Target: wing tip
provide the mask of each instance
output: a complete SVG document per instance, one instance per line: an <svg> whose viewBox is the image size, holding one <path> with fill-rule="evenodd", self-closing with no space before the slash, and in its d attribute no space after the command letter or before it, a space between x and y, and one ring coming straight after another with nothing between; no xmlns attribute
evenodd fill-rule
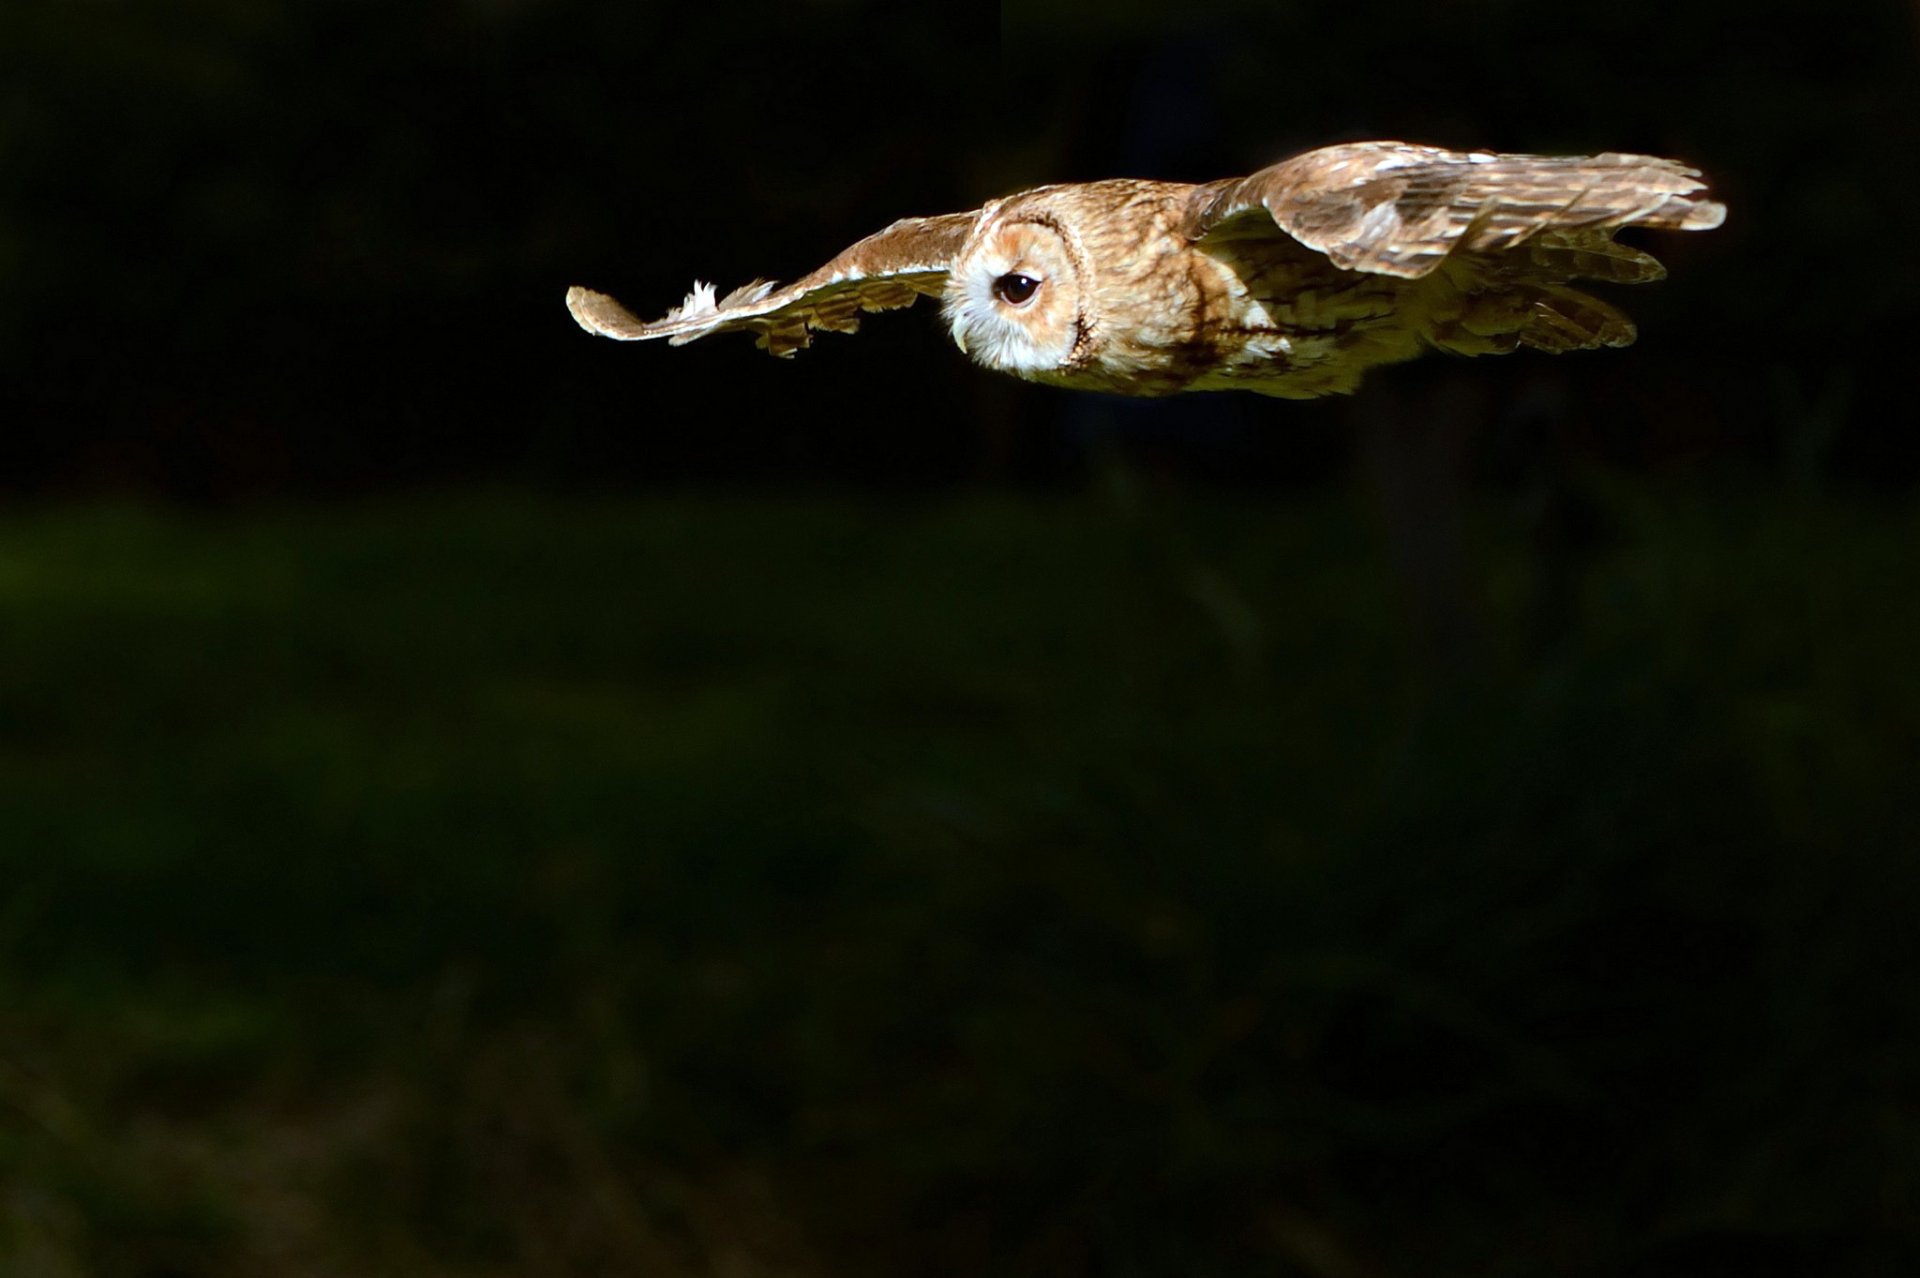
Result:
<svg viewBox="0 0 1920 1278"><path fill-rule="evenodd" d="M1679 228L1686 230L1712 230L1722 225L1726 217L1727 207L1723 202L1705 199L1688 201L1688 208L1679 223Z"/></svg>
<svg viewBox="0 0 1920 1278"><path fill-rule="evenodd" d="M568 288L566 302L569 313L581 328L593 334L619 340L635 340L651 335L644 331L647 326L611 296L578 285Z"/></svg>
<svg viewBox="0 0 1920 1278"><path fill-rule="evenodd" d="M568 311L580 326L588 332L618 340L645 340L666 337L671 345L681 345L705 335L731 320L738 325L753 319L751 308L766 300L778 287L774 281L758 279L719 297L716 286L697 280L680 305L671 308L663 318L648 324L611 296L580 286L569 287L566 296ZM747 315L734 317L729 312L747 310Z"/></svg>

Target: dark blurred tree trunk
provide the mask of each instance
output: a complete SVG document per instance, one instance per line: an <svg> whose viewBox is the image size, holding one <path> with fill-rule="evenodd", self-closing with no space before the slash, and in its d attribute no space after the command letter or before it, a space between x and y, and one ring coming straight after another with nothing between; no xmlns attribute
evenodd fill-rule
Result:
<svg viewBox="0 0 1920 1278"><path fill-rule="evenodd" d="M1404 597L1417 642L1428 665L1442 680L1453 681L1477 675L1487 665L1487 641L1481 614L1481 591L1469 564L1464 531L1464 462L1470 441L1487 411L1486 395L1477 382L1457 377L1431 384L1425 394L1416 394L1392 372L1374 377L1352 404L1360 437L1361 463L1379 504L1389 556Z"/></svg>
<svg viewBox="0 0 1920 1278"><path fill-rule="evenodd" d="M1614 541L1614 526L1604 506L1593 494L1585 473L1586 455L1571 436L1579 433L1566 382L1545 371L1537 371L1504 393L1505 406L1494 421L1500 438L1495 450L1505 452L1515 511L1532 553L1528 566L1530 589L1524 623L1528 655L1536 658L1555 650L1579 625L1585 584L1599 558Z"/></svg>

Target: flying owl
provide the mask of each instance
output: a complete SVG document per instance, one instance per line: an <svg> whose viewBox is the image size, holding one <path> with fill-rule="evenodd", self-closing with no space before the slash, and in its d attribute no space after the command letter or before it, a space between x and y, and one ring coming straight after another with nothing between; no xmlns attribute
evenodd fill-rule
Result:
<svg viewBox="0 0 1920 1278"><path fill-rule="evenodd" d="M675 346L720 331L751 330L761 348L782 357L810 344L812 331L853 332L862 312L908 307L921 295L938 298L952 339L967 356L989 368L1045 384L1139 396L1231 388L1296 399L1352 391L1368 368L1408 360L1429 349L1464 355L1503 354L1522 347L1551 352L1631 344L1635 325L1616 307L1572 286L1578 279L1641 284L1666 274L1654 257L1612 239L1623 225L1699 231L1720 225L1725 206L1703 198L1698 171L1671 160L1615 152L1583 157L1458 152L1397 142L1368 142L1313 150L1247 176L1198 184L1125 179L1038 187L991 201L975 211L899 220L784 288L760 279L722 297L702 282L660 321L642 322L608 295L575 286L566 295L570 313L588 331L623 340L666 338Z"/></svg>

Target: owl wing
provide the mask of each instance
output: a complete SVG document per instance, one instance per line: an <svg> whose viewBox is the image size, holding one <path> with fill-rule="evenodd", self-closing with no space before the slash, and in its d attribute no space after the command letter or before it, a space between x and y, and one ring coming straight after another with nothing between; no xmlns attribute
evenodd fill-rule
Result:
<svg viewBox="0 0 1920 1278"><path fill-rule="evenodd" d="M566 293L569 312L586 331L621 340L647 340L664 337L675 346L718 332L748 330L758 334L757 346L783 357L811 344L811 331L853 332L858 328L860 312L889 310L911 305L920 296L941 296L951 262L981 216L978 211L900 220L849 247L819 269L785 286L757 280L719 298L711 285L697 282L682 304L659 320L644 323L609 295L575 286Z"/></svg>
<svg viewBox="0 0 1920 1278"><path fill-rule="evenodd" d="M1195 240L1271 234L1274 227L1329 258L1339 268L1407 278L1426 276L1452 251L1487 252L1515 248L1539 235L1546 239L1539 247L1572 248L1619 259L1614 269L1629 274L1659 269L1642 255L1609 243L1612 230L1628 224L1699 231L1720 225L1725 206L1696 196L1706 188L1698 172L1671 160L1613 152L1584 157L1465 153L1395 142L1370 142L1329 147L1305 153L1243 178L1226 179L1199 187L1194 194L1189 232Z"/></svg>

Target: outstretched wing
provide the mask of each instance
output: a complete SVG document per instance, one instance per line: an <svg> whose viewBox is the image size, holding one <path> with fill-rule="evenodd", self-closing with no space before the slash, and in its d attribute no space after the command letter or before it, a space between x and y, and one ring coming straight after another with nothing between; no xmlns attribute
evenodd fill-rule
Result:
<svg viewBox="0 0 1920 1278"><path fill-rule="evenodd" d="M621 340L646 340L664 337L675 346L716 332L748 330L758 334L757 346L784 357L810 344L812 330L852 332L858 328L860 311L879 311L909 306L920 296L941 296L951 262L980 217L977 210L965 213L902 219L854 244L814 272L784 287L758 280L719 298L711 285L697 282L682 304L657 321L643 322L610 296L577 286L568 290L566 305L577 322L588 331Z"/></svg>
<svg viewBox="0 0 1920 1278"><path fill-rule="evenodd" d="M1631 273L1632 250L1599 248L1616 228L1630 224L1699 231L1720 225L1725 206L1696 196L1706 188L1697 171L1670 160L1615 152L1583 157L1465 153L1395 142L1370 142L1330 147L1303 154L1243 178L1221 180L1196 189L1188 232L1196 239L1271 234L1275 227L1345 269L1408 278L1429 275L1452 251L1487 252L1512 249L1542 235L1554 251L1582 250L1614 258L1608 270Z"/></svg>

